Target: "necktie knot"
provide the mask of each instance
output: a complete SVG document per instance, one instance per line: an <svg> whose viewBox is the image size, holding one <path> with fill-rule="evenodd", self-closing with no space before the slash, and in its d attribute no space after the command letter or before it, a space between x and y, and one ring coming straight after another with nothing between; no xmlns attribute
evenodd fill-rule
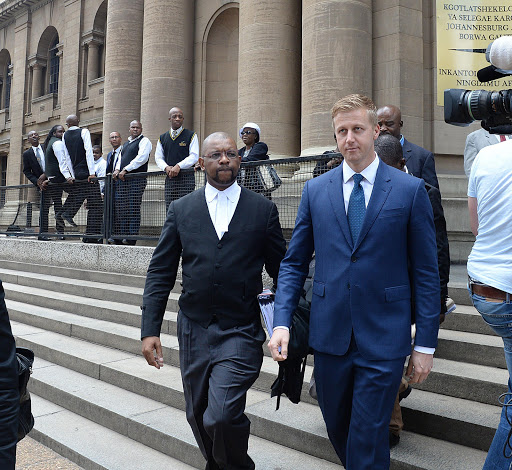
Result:
<svg viewBox="0 0 512 470"><path fill-rule="evenodd" d="M357 173L356 172L353 176L354 183L355 185L359 185L361 182L363 178L363 176L361 174Z"/></svg>
<svg viewBox="0 0 512 470"><path fill-rule="evenodd" d="M354 186L350 196L347 214L351 234L353 243L355 244L359 236L363 223L366 209L365 202L364 191L360 183L364 177L360 174L356 173L353 176Z"/></svg>

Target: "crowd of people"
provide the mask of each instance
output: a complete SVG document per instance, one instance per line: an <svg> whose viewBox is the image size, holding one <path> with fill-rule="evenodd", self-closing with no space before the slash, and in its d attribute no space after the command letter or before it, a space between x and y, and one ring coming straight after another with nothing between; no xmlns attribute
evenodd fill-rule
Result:
<svg viewBox="0 0 512 470"><path fill-rule="evenodd" d="M42 194L39 240L49 241L48 224L49 208L54 205L57 239L65 239L65 224L77 227L74 217L86 201L87 221L83 242L88 243L102 243L103 205L102 201L105 194L105 176L110 173L114 182L113 191L113 226L107 242L113 244L135 245L140 229L142 199L147 182L146 177L137 174L147 172L150 154L153 148L151 141L142 134L143 129L140 120L130 122L128 139L124 144L119 131L110 132L109 139L112 149L103 160L101 145L92 145L89 130L78 127L78 116L72 115L66 119L67 132L62 125L53 126L42 146L37 131L30 131L27 137L31 147L23 153L23 172ZM199 143L196 132L183 127L184 115L180 108L174 107L169 111L170 129L162 134L157 141L155 153L155 164L166 174L164 190L165 208L173 201L195 190L195 177L193 171L181 171L193 168L198 169ZM254 123L248 123L241 128L239 133L245 145L239 152L244 162L269 159L267 145L260 141L260 127ZM256 192L265 193L256 169L248 169L243 184ZM66 201L62 203L63 193L67 193Z"/></svg>

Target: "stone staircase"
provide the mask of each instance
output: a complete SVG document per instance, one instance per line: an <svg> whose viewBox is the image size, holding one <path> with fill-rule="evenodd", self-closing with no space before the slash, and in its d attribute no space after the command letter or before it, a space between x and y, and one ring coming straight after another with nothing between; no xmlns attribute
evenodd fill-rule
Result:
<svg viewBox="0 0 512 470"><path fill-rule="evenodd" d="M140 306L144 282L144 276L60 267L0 259L0 272L13 329L18 344L33 349L37 357L30 385L36 424L31 436L87 469L202 469L205 465L185 417L183 390L179 371L176 326L178 289L170 295L161 335L165 367L159 371L148 366L140 353ZM402 402L406 427L399 445L391 451L392 470L480 470L499 420L498 395L506 390L507 375L501 340L492 333L469 303L463 281L452 283L450 293L460 307L450 314L442 328L433 372L427 381ZM266 354L260 376L248 395L246 412L251 421L250 453L258 470L329 470L342 468L328 440L319 407L307 394L307 383L303 389L303 401L295 406L283 397L280 410L275 412L275 399L270 398L269 389L277 373L277 365ZM311 364L305 373L309 382Z"/></svg>

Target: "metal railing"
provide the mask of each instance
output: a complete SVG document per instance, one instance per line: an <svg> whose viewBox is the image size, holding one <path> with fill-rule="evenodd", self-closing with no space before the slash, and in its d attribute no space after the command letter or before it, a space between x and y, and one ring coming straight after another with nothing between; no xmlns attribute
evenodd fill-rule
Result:
<svg viewBox="0 0 512 470"><path fill-rule="evenodd" d="M98 243L135 244L137 240L155 240L159 238L169 203L205 185L205 176L203 171L181 170L178 177L170 179L164 172L134 173L126 175L124 181L113 179L111 175L101 178L95 178L93 182L77 181L73 183L49 184L45 191L39 191L32 185L0 186L0 233L11 235L35 235L52 238L57 237L82 238L85 242ZM285 238L289 241L294 225L298 207L305 182L339 164L340 153L315 156L242 163L237 179L239 184L274 201L278 208Z"/></svg>

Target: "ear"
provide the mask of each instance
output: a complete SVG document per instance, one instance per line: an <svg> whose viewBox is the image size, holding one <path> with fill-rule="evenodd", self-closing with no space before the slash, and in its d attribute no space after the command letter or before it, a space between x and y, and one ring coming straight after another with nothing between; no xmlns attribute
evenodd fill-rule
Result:
<svg viewBox="0 0 512 470"><path fill-rule="evenodd" d="M198 161L200 166L202 170L205 170L204 162L204 158L203 157L199 157Z"/></svg>
<svg viewBox="0 0 512 470"><path fill-rule="evenodd" d="M400 128L404 127L403 126L403 121L401 120L399 124Z"/></svg>

